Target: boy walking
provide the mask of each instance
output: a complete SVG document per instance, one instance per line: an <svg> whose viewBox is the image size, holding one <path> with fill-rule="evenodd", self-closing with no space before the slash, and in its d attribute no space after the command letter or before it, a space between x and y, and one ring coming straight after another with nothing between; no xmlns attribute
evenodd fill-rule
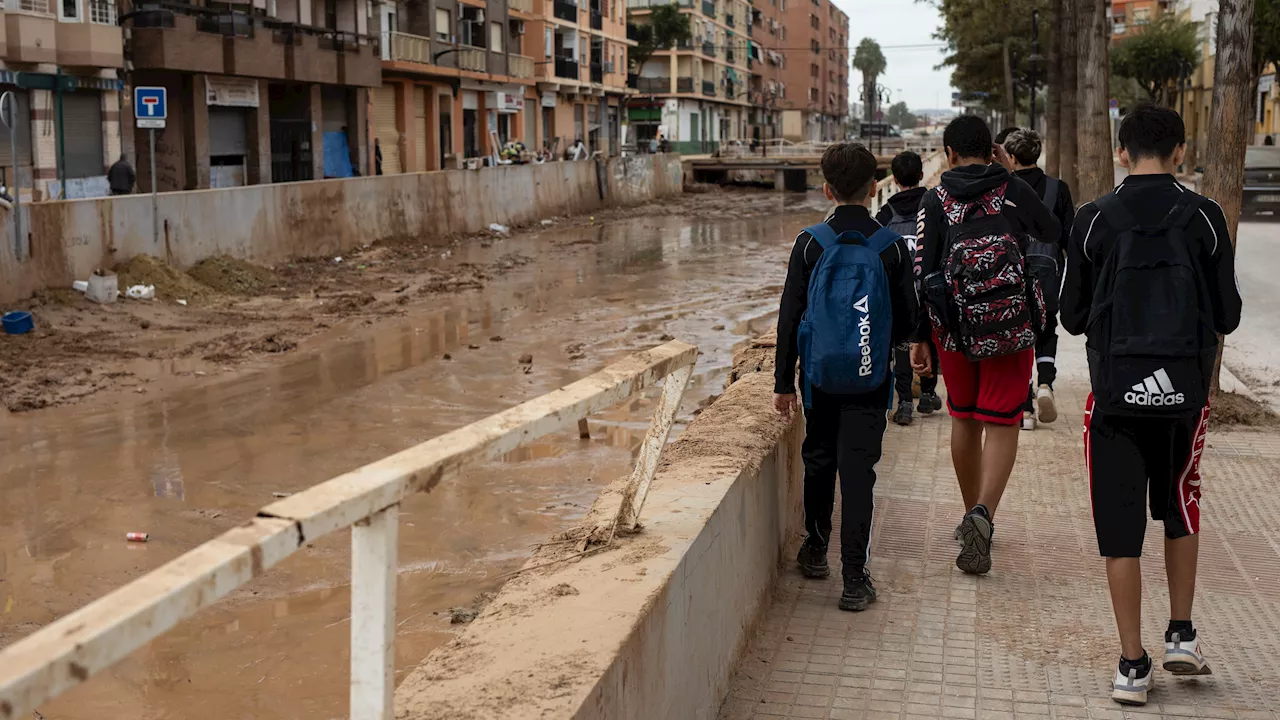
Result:
<svg viewBox="0 0 1280 720"><path fill-rule="evenodd" d="M1115 191L1081 207L1069 245L1061 311L1063 328L1073 334L1087 333L1092 390L1085 407L1084 440L1098 550L1104 558L1122 652L1113 683L1113 699L1121 704L1144 705L1153 686L1153 667L1141 638L1142 585L1139 558L1142 552L1148 500L1152 518L1164 522L1164 552L1170 600L1170 620L1164 638L1164 669L1175 675L1209 674L1191 617L1198 558L1201 482L1199 467L1209 418L1208 392L1217 350L1217 333L1230 334L1240 323L1242 302L1235 280L1233 247L1221 208L1213 201L1183 187L1172 174L1186 153L1183 119L1172 109L1147 105L1131 111L1119 125L1119 158L1130 174Z"/></svg>
<svg viewBox="0 0 1280 720"><path fill-rule="evenodd" d="M863 145L842 142L827 148L821 160L825 194L836 206L825 222L799 233L791 255L780 306L776 358L774 408L788 422L796 408L796 367L799 358L807 434L802 449L804 467L804 513L807 536L797 557L800 570L808 578L825 578L829 573L827 553L832 527L836 478L838 473L842 499L841 555L844 585L839 608L859 612L877 599L876 590L867 571L874 505L873 494L892 382L889 371L892 346L908 338L917 310L911 257L904 240L872 219L868 209L875 192L876 159Z"/></svg>
<svg viewBox="0 0 1280 720"><path fill-rule="evenodd" d="M926 189L920 186L923 179L922 159L916 152L905 151L895 156L891 164L891 172L900 190L889 199L876 215L876 222L893 230L905 239L911 258L915 255L918 209ZM895 346L893 367L898 405L892 419L894 423L904 426L912 423L912 388L914 375L910 362L908 341ZM919 408L920 414L930 414L942 408L941 399L936 395L937 377L937 366L935 358L930 373L921 377Z"/></svg>
<svg viewBox="0 0 1280 720"><path fill-rule="evenodd" d="M912 367L922 374L930 372L933 352L926 341L933 335L940 369L947 382L952 457L966 512L955 534L963 547L955 563L963 572L981 574L990 571L993 518L1016 459L1020 418L1030 380L1035 338L1043 319L1042 293L1028 284L1019 239L1027 235L1048 243L1057 243L1061 227L1032 188L993 160L993 153L1004 152L993 145L990 130L979 117L966 115L956 118L946 128L943 139L951 169L942 174L941 185L924 195L919 214L917 266L928 314L913 332Z"/></svg>

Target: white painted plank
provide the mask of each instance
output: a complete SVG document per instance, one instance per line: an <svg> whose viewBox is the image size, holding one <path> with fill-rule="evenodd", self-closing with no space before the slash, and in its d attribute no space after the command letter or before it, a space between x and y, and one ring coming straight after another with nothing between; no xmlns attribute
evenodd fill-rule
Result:
<svg viewBox="0 0 1280 720"><path fill-rule="evenodd" d="M392 720L394 705L394 647L395 637L398 521L399 505L394 505L352 526L351 661L350 720Z"/></svg>
<svg viewBox="0 0 1280 720"><path fill-rule="evenodd" d="M300 544L295 524L286 520L257 518L204 544L90 604L62 618L0 652L0 717L4 720L27 720L40 704L105 669L191 615L208 606L294 552Z"/></svg>
<svg viewBox="0 0 1280 720"><path fill-rule="evenodd" d="M616 528L632 530L638 525L640 512L643 507L649 488L654 477L682 398L693 371L693 365L676 369L667 379L639 453L638 460L623 496Z"/></svg>

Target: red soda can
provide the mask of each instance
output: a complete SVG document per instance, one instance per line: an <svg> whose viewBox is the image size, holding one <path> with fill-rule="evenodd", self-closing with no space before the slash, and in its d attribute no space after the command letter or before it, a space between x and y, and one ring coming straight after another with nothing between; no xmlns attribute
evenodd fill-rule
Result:
<svg viewBox="0 0 1280 720"><path fill-rule="evenodd" d="M130 542L147 542L149 538L149 534L144 532L130 532L126 534L126 539Z"/></svg>

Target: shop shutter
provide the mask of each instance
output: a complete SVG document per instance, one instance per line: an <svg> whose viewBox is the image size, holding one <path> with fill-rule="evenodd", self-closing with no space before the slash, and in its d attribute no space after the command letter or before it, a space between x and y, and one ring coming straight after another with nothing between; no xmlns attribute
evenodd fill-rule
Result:
<svg viewBox="0 0 1280 720"><path fill-rule="evenodd" d="M247 112L246 108L209 106L209 152L211 156L247 156Z"/></svg>
<svg viewBox="0 0 1280 720"><path fill-rule="evenodd" d="M427 147L428 141L426 115L426 88L413 87L414 101L414 131L416 166L418 171L425 171L427 167Z"/></svg>
<svg viewBox="0 0 1280 720"><path fill-rule="evenodd" d="M385 86L373 89L374 97L374 131L382 153L384 174L396 174L402 172L399 151L399 134L396 123L396 95L394 86Z"/></svg>
<svg viewBox="0 0 1280 720"><path fill-rule="evenodd" d="M105 171L103 132L102 99L100 92L83 90L63 94L64 149L66 162L65 177L69 179L103 176ZM54 117L57 111L55 104Z"/></svg>

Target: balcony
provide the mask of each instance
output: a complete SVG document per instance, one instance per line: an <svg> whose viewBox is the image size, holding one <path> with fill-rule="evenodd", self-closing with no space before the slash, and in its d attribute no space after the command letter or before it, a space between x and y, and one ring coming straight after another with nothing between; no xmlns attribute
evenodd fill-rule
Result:
<svg viewBox="0 0 1280 720"><path fill-rule="evenodd" d="M533 0L508 0L508 10L531 15L533 12Z"/></svg>
<svg viewBox="0 0 1280 720"><path fill-rule="evenodd" d="M716 8L715 3L709 0L703 0L702 5L702 12L706 17L714 19L716 16Z"/></svg>
<svg viewBox="0 0 1280 720"><path fill-rule="evenodd" d="M691 77L679 77L677 80L677 93L694 93L694 79Z"/></svg>
<svg viewBox="0 0 1280 720"><path fill-rule="evenodd" d="M634 88L643 93L669 93L671 89L670 77L639 77Z"/></svg>
<svg viewBox="0 0 1280 720"><path fill-rule="evenodd" d="M724 95L725 99L735 99L740 93L736 90L734 85L731 83L725 86Z"/></svg>
<svg viewBox="0 0 1280 720"><path fill-rule="evenodd" d="M579 63L571 58L560 57L556 57L554 63L555 77L579 81L580 77Z"/></svg>
<svg viewBox="0 0 1280 720"><path fill-rule="evenodd" d="M725 22L728 27L735 27L735 19L734 15L730 13L726 13L725 18Z"/></svg>
<svg viewBox="0 0 1280 720"><path fill-rule="evenodd" d="M731 49L727 49L725 53L725 58L727 63L733 64L735 61L735 52Z"/></svg>
<svg viewBox="0 0 1280 720"><path fill-rule="evenodd" d="M533 78L534 72L534 62L532 58L521 55L513 54L508 54L508 74L513 77L523 79L529 79Z"/></svg>
<svg viewBox="0 0 1280 720"><path fill-rule="evenodd" d="M703 80L702 85L702 94L709 97L716 97L716 85L714 81L708 80Z"/></svg>
<svg viewBox="0 0 1280 720"><path fill-rule="evenodd" d="M554 17L564 21L578 23L578 5L563 0L554 0Z"/></svg>
<svg viewBox="0 0 1280 720"><path fill-rule="evenodd" d="M677 50L690 51L694 49L693 40L681 39L677 41L676 48Z"/></svg>
<svg viewBox="0 0 1280 720"><path fill-rule="evenodd" d="M602 19L602 15L597 9L592 9L590 12L590 28L594 30L602 30L603 26Z"/></svg>
<svg viewBox="0 0 1280 720"><path fill-rule="evenodd" d="M56 28L57 22L54 6L50 0L10 0L6 4L10 9L5 14L5 35L7 50L6 60L31 63L57 63L56 40Z"/></svg>
<svg viewBox="0 0 1280 720"><path fill-rule="evenodd" d="M702 52L709 57L715 57L716 53L715 51L716 49L714 43L708 40L703 42L702 47Z"/></svg>
<svg viewBox="0 0 1280 720"><path fill-rule="evenodd" d="M462 45L458 45L454 54L457 60L457 67L462 70L482 73L487 72L487 51L483 48L479 48Z"/></svg>
<svg viewBox="0 0 1280 720"><path fill-rule="evenodd" d="M59 65L70 67L97 68L116 68L123 67L123 37L121 29L113 24L107 25L88 22L58 22L56 29L56 57Z"/></svg>
<svg viewBox="0 0 1280 720"><path fill-rule="evenodd" d="M638 29L636 25L632 23L627 23L626 28L626 39L633 41L638 41Z"/></svg>
<svg viewBox="0 0 1280 720"><path fill-rule="evenodd" d="M590 78L590 82L596 84L603 84L603 66L596 64L589 65Z"/></svg>

